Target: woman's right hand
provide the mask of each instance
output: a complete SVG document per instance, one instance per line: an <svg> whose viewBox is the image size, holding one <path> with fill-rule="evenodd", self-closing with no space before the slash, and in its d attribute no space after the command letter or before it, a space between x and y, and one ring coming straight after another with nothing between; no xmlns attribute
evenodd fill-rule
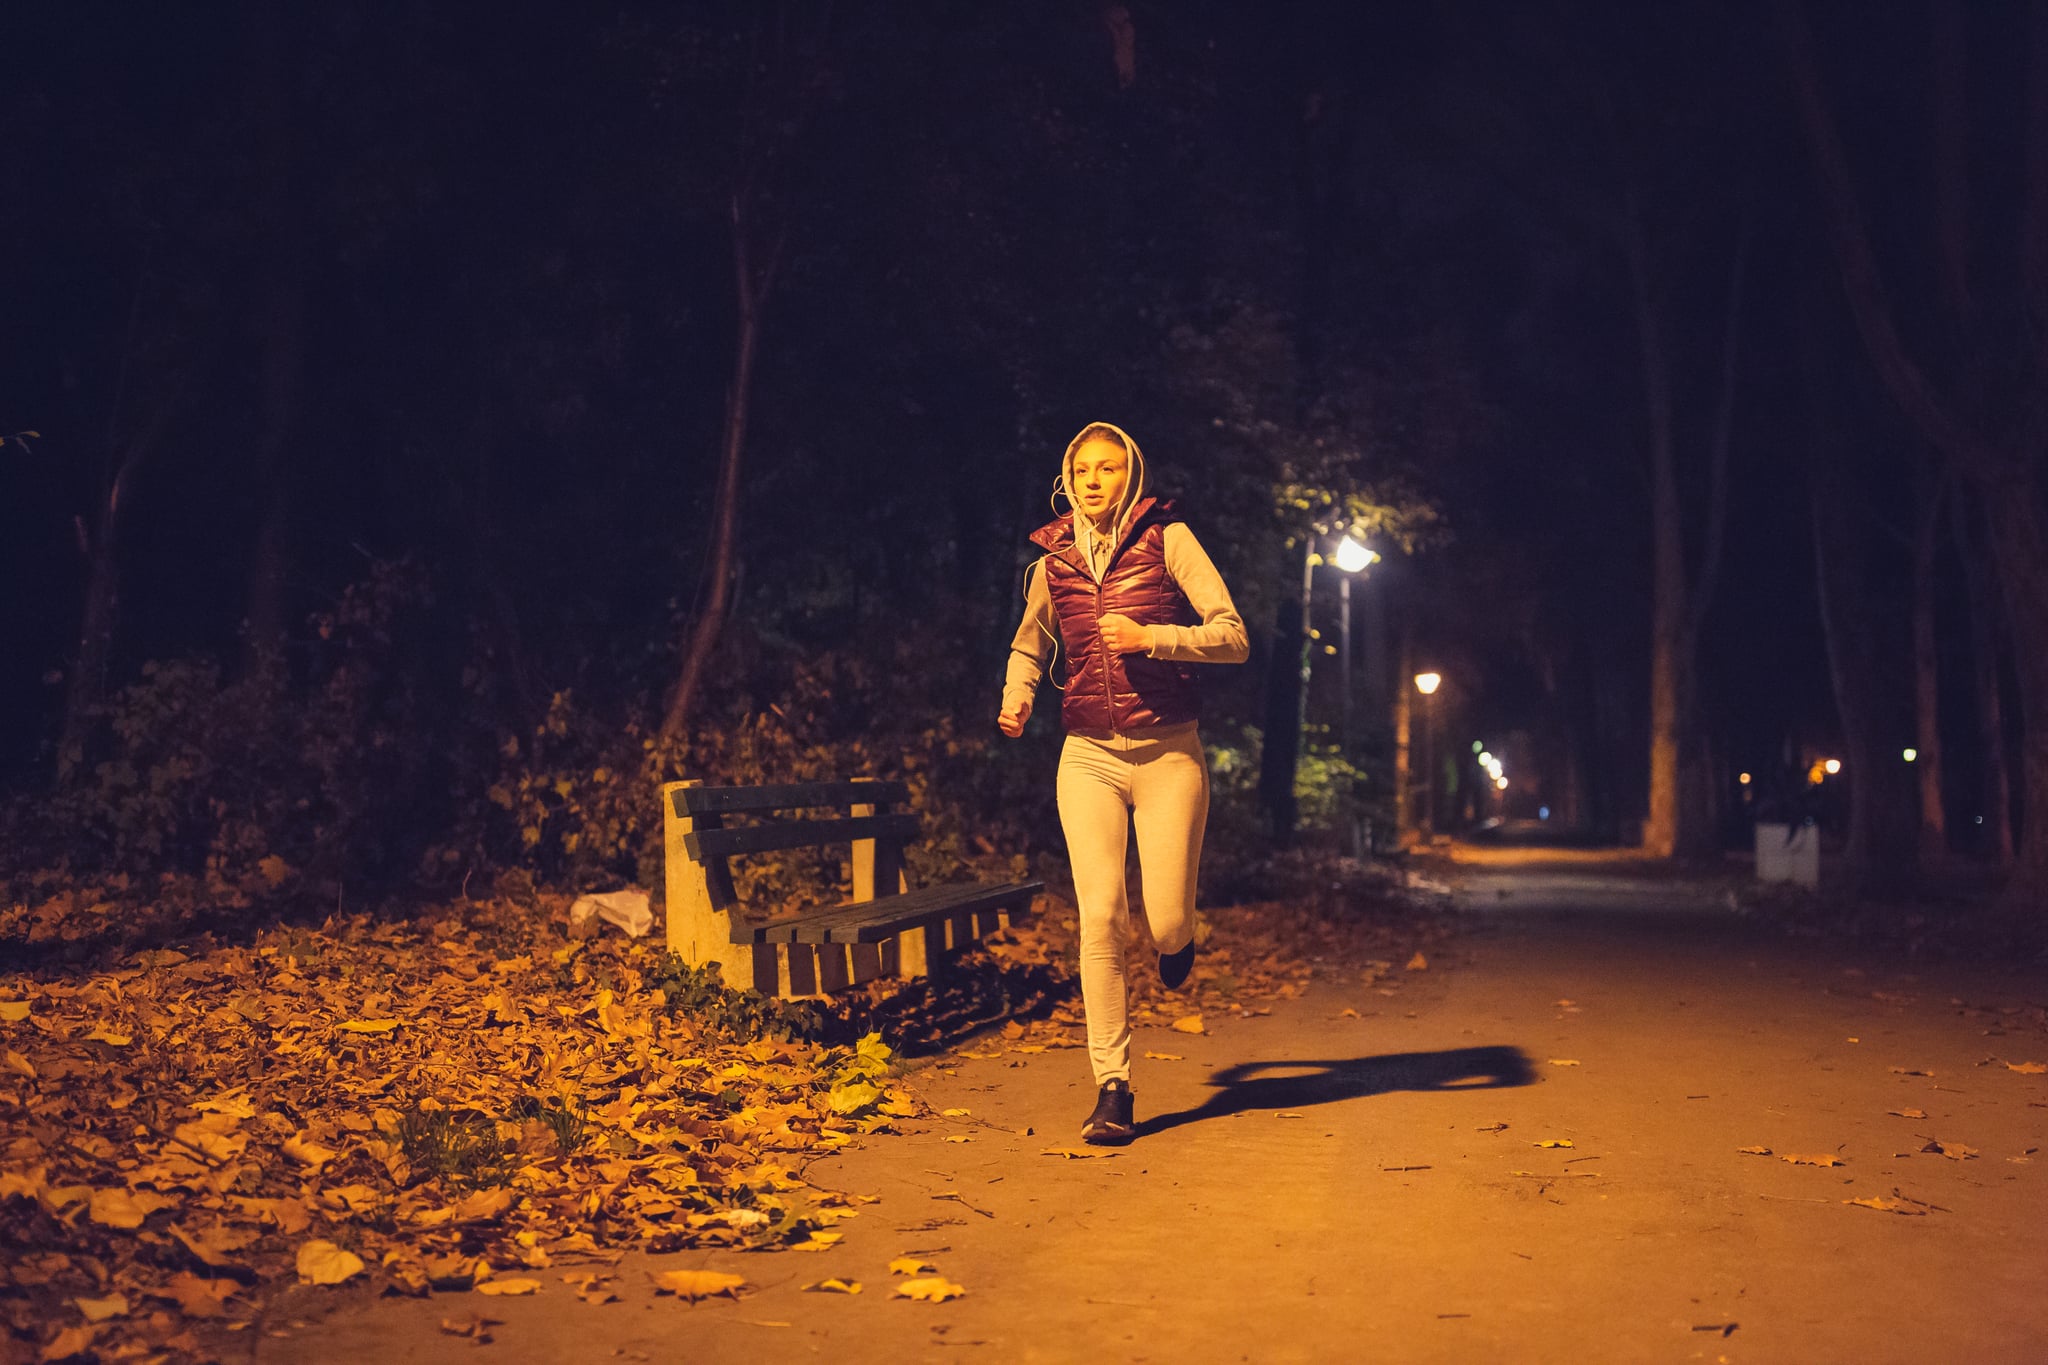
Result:
<svg viewBox="0 0 2048 1365"><path fill-rule="evenodd" d="M1012 738L1020 737L1034 707L1030 699L1019 702L1005 704L998 717L998 728L1006 735Z"/></svg>

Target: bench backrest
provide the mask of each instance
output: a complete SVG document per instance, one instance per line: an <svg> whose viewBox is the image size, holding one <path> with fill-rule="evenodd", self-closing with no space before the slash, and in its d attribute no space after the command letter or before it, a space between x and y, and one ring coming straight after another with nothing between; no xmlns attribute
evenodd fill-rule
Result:
<svg viewBox="0 0 2048 1365"><path fill-rule="evenodd" d="M855 901L895 892L901 888L903 843L917 838L921 822L914 812L888 810L908 803L908 788L902 781L853 781L716 787L685 783L668 788L673 814L685 831L680 842L690 858L703 866L710 903L723 911L737 906L725 860L732 857L794 848L851 844ZM775 816L780 813L823 809L845 809L849 815L832 818L770 819L758 824L726 828L723 817L734 814Z"/></svg>

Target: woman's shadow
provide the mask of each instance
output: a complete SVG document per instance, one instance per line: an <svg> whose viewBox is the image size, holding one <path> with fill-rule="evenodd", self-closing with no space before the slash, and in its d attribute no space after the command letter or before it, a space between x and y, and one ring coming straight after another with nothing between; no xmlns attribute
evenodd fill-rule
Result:
<svg viewBox="0 0 2048 1365"><path fill-rule="evenodd" d="M1214 1072L1208 1082L1219 1089L1198 1107L1154 1116L1137 1124L1139 1137L1187 1124L1254 1110L1288 1110L1401 1090L1434 1091L1515 1087L1533 1083L1534 1073L1529 1059L1516 1047L1489 1046L1417 1053L1390 1054L1339 1060L1280 1060L1243 1063ZM1290 1074L1261 1074L1277 1070Z"/></svg>

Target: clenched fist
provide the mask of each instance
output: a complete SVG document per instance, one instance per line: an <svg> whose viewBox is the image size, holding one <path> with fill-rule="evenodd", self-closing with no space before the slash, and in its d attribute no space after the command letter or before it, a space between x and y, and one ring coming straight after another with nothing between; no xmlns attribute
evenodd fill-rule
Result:
<svg viewBox="0 0 2048 1365"><path fill-rule="evenodd" d="M997 723L1000 730L1006 735L1012 738L1020 737L1033 709L1033 702L1028 698L1019 702L1007 704L1001 710Z"/></svg>
<svg viewBox="0 0 2048 1365"><path fill-rule="evenodd" d="M1111 652L1119 654L1146 652L1150 647L1149 628L1120 613L1109 613L1100 618L1099 627L1102 638Z"/></svg>

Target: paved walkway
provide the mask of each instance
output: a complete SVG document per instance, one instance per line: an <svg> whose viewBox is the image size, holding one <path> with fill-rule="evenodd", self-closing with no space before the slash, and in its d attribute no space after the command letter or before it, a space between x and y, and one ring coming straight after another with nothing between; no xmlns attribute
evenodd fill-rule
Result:
<svg viewBox="0 0 2048 1365"><path fill-rule="evenodd" d="M1715 894L1636 875L1627 864L1555 861L1466 870L1473 931L1390 996L1362 983L1323 982L1264 1017L1211 1019L1207 1036L1142 1031L1138 1047L1184 1059L1140 1062L1135 1084L1145 1135L1111 1159L1061 1160L1092 1100L1083 1052L1063 1050L936 1063L918 1081L933 1106L972 1111L814 1167L814 1177L880 1196L825 1254L692 1254L626 1263L620 1303L591 1308L562 1290L524 1299L386 1300L259 1344L258 1361L408 1361L472 1354L437 1324L479 1311L504 1321L479 1361L1463 1361L2018 1362L2048 1358L2048 1078L2007 1065L2048 1061L2048 986L2039 972L1917 967L1794 942L1730 913ZM760 1288L740 1302L654 1299L641 1271L679 1266L738 1271ZM939 1305L890 1298L889 1261L917 1255L969 1292ZM857 1298L801 1291L831 1274L865 1283Z"/></svg>

